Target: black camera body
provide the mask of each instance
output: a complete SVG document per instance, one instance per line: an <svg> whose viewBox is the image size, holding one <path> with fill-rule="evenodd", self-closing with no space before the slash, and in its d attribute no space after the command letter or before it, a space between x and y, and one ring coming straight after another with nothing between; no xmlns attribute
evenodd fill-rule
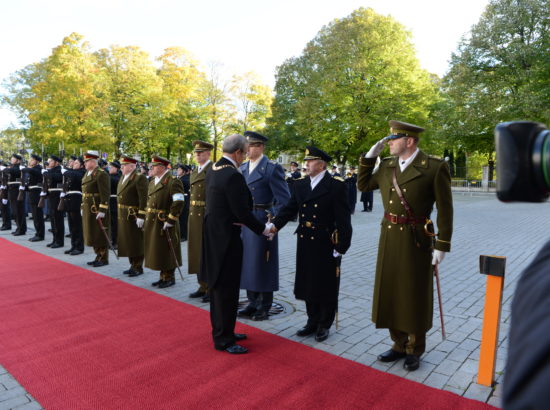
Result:
<svg viewBox="0 0 550 410"><path fill-rule="evenodd" d="M527 202L542 202L547 200L550 195L550 132L544 124L524 121L499 123L495 129L495 140L497 164L497 196L499 200L506 202L516 201Z"/></svg>

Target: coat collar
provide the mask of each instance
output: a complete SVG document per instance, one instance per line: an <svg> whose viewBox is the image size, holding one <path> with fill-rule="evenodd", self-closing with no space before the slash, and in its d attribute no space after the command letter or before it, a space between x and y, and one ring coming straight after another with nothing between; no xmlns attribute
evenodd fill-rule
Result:
<svg viewBox="0 0 550 410"><path fill-rule="evenodd" d="M314 189L310 191L309 195L306 197L306 201L314 199L323 195L330 191L330 185L332 177L327 171L324 176L315 187ZM307 181L308 186L310 186L311 180L308 176Z"/></svg>
<svg viewBox="0 0 550 410"><path fill-rule="evenodd" d="M267 166L268 160L267 156L263 155L262 159L259 162L254 169L251 174L249 173L250 161L249 161L241 166L241 169L248 185L262 178L265 174Z"/></svg>
<svg viewBox="0 0 550 410"><path fill-rule="evenodd" d="M171 178L171 174L172 173L168 172L164 174L164 175L156 185L155 184L154 179L153 177L152 182L154 185L153 189L151 192L151 194L158 191L162 189L167 185L170 178Z"/></svg>
<svg viewBox="0 0 550 410"><path fill-rule="evenodd" d="M120 193L124 190L129 186L130 181L134 180L135 177L137 173L137 169L128 175L128 179L127 177L125 181L124 179L124 176L121 176L122 179L118 181L122 181L119 184L120 188L118 193Z"/></svg>
<svg viewBox="0 0 550 410"><path fill-rule="evenodd" d="M398 160L399 159L395 158L389 161L394 162L393 167L397 167L397 181L400 185L408 182L422 175L421 169L425 169L428 168L428 162L429 156L422 151L419 151L415 158L409 166L401 173L398 164Z"/></svg>
<svg viewBox="0 0 550 410"><path fill-rule="evenodd" d="M193 184L206 178L206 174L210 169L212 166L213 162L211 161L201 170L200 174L198 171L198 167L193 170L190 176L190 184Z"/></svg>

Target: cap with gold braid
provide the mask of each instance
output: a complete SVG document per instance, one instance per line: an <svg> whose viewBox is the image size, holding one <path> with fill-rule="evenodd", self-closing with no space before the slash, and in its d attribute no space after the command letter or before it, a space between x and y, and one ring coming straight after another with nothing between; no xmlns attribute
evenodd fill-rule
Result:
<svg viewBox="0 0 550 410"><path fill-rule="evenodd" d="M91 152L88 152L83 155L84 161L92 160L97 160L99 159L99 155L95 153Z"/></svg>
<svg viewBox="0 0 550 410"><path fill-rule="evenodd" d="M332 157L320 149L317 148L312 146L306 146L306 148L304 160L322 160L326 162L328 162L332 161Z"/></svg>
<svg viewBox="0 0 550 410"><path fill-rule="evenodd" d="M170 160L167 159L163 157L156 155L152 157L151 164L153 166L163 166L168 167L170 164Z"/></svg>
<svg viewBox="0 0 550 410"><path fill-rule="evenodd" d="M130 164L137 164L137 159L131 157L126 155L121 155L120 159L120 163L121 165Z"/></svg>
<svg viewBox="0 0 550 410"><path fill-rule="evenodd" d="M193 145L194 149L193 150L194 152L198 152L209 151L213 149L215 147L211 144L200 140L195 140L194 142L193 140Z"/></svg>
<svg viewBox="0 0 550 410"><path fill-rule="evenodd" d="M424 128L408 123L403 122L394 120L390 120L389 123L391 135L387 138L390 140L405 137L410 137L418 139L420 134L424 131Z"/></svg>

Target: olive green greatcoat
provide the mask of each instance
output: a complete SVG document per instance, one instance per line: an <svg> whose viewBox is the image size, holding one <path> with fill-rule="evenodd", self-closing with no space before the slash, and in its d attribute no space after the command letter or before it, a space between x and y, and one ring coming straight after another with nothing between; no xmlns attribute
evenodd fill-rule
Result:
<svg viewBox="0 0 550 410"><path fill-rule="evenodd" d="M81 206L82 213L83 233L85 245L97 248L108 248L109 244L96 219L97 212L102 212L106 214L102 221L103 225L107 232L109 239L110 219L109 209L110 189L110 179L108 174L100 168L96 167L89 176L87 171L82 180L82 192L83 196Z"/></svg>
<svg viewBox="0 0 550 410"><path fill-rule="evenodd" d="M200 270L202 246L203 227L205 208L205 180L207 172L209 172L212 166L212 162L209 162L199 173L197 167L193 170L190 176L190 202L188 224L188 274L198 274Z"/></svg>
<svg viewBox="0 0 550 410"><path fill-rule="evenodd" d="M421 247L416 246L413 230L410 225L394 224L383 218L381 225L373 299L372 318L377 328L390 328L413 334L426 332L432 327L433 307L433 269L431 264L432 254L432 239L424 233L424 223L416 224L416 235ZM393 170L397 171L397 182L416 217L430 217L435 202L437 209L437 226L439 233L434 249L449 252L453 223L453 210L449 168L445 161L431 157L420 151L412 162L401 174L397 158L391 157L382 160L377 171L373 173L376 159L361 158L358 180L358 186L361 191L380 189L384 211L404 217L406 212L392 184Z"/></svg>
<svg viewBox="0 0 550 410"><path fill-rule="evenodd" d="M137 227L136 222L137 218L145 219L145 211L147 202L148 182L146 177L135 170L124 180L124 176L120 177L117 187L117 200L118 212L117 216L118 224L118 256L137 257L144 255L144 247L143 230Z"/></svg>
<svg viewBox="0 0 550 410"><path fill-rule="evenodd" d="M184 193L183 186L180 180L172 176L169 171L161 179L156 185L154 176L149 183L146 216L144 227L144 233L145 259L144 266L151 269L164 271L174 269L178 266L181 266L181 251L180 240L179 217L184 205ZM175 261L166 236L166 232L163 228L165 221L173 225L168 231L172 240L172 244L177 258L177 265ZM174 194L179 194L175 199Z"/></svg>

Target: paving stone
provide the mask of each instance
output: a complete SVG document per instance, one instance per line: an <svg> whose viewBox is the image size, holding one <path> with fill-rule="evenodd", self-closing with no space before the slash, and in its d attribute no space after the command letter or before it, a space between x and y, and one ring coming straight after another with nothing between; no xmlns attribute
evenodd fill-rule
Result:
<svg viewBox="0 0 550 410"><path fill-rule="evenodd" d="M461 365L461 363L453 361L454 360L446 360L442 362L435 368L435 372L450 376L454 374L456 371Z"/></svg>
<svg viewBox="0 0 550 410"><path fill-rule="evenodd" d="M28 398L24 395L19 395L6 400L2 401L0 401L0 410L10 410L15 408L24 404L30 403ZM1 396L0 399L1 400Z"/></svg>
<svg viewBox="0 0 550 410"><path fill-rule="evenodd" d="M447 383L450 378L450 376L441 374L434 371L432 371L424 381L424 383L435 388L442 389Z"/></svg>
<svg viewBox="0 0 550 410"><path fill-rule="evenodd" d="M20 386L11 389L0 392L0 404L1 406L3 402L19 397L24 397L28 402L28 398L26 396L26 392L24 388Z"/></svg>
<svg viewBox="0 0 550 410"><path fill-rule="evenodd" d="M488 400L491 395L493 390L491 387L485 386L475 383L471 383L470 385L464 394L465 397L485 402Z"/></svg>

